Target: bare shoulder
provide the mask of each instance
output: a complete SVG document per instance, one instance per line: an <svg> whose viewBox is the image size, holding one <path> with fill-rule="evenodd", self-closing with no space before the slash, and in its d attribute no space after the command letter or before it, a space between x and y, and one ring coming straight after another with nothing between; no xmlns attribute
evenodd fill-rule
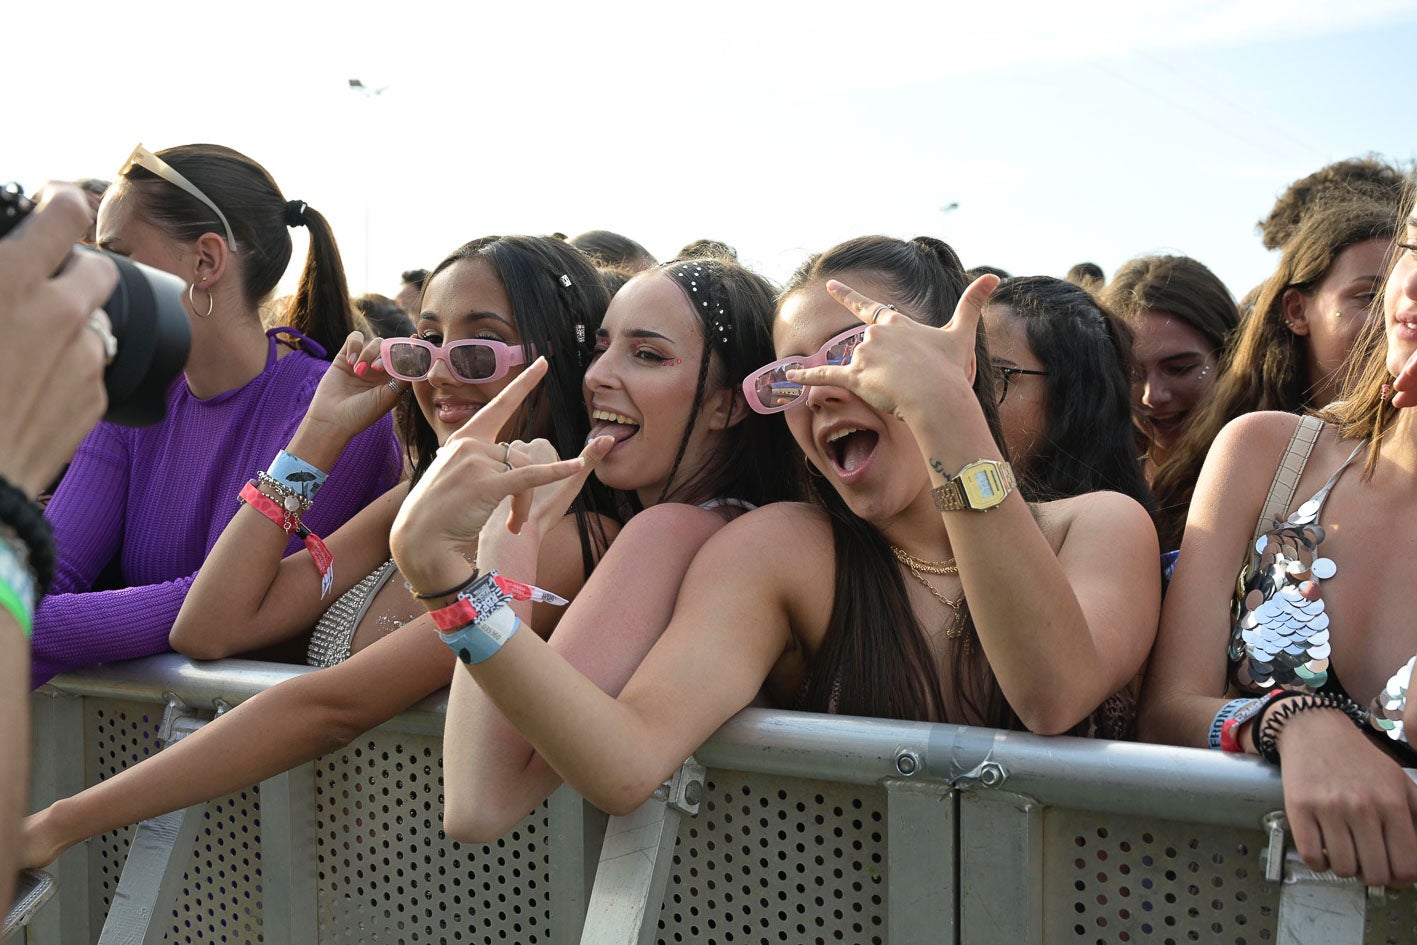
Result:
<svg viewBox="0 0 1417 945"><path fill-rule="evenodd" d="M1099 491L1038 504L1035 508L1036 516L1042 529L1057 553L1082 543L1107 542L1119 545L1132 552L1150 549L1156 555L1157 539L1154 524L1147 510L1133 498L1113 491Z"/></svg>
<svg viewBox="0 0 1417 945"><path fill-rule="evenodd" d="M723 526L705 545L703 556L712 558L721 566L731 567L734 573L747 569L765 575L801 576L804 572L819 571L825 561L829 576L833 550L832 530L826 514L819 508L804 503L780 502L749 511Z"/></svg>
<svg viewBox="0 0 1417 945"><path fill-rule="evenodd" d="M1226 424L1217 435L1210 452L1220 458L1230 457L1244 461L1258 461L1262 458L1274 457L1276 462L1279 455L1285 449L1296 430L1301 419L1299 415L1280 411L1259 411L1240 416Z"/></svg>
<svg viewBox="0 0 1417 945"><path fill-rule="evenodd" d="M730 521L720 511L683 503L663 502L638 512L620 529L615 547L642 546L652 549L662 548L667 541L687 541L700 544Z"/></svg>

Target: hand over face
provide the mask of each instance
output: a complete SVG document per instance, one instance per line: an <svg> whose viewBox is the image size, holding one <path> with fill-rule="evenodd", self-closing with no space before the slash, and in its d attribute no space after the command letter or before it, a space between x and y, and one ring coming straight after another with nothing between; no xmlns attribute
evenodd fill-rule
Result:
<svg viewBox="0 0 1417 945"><path fill-rule="evenodd" d="M952 386L969 390L974 378L976 332L983 306L998 283L997 277L985 274L967 288L947 325L937 328L922 323L833 279L826 286L831 295L867 325L863 341L853 350L849 364L809 368L788 373L789 380L809 386L828 385L847 389L880 411L908 420L938 408L942 392Z"/></svg>

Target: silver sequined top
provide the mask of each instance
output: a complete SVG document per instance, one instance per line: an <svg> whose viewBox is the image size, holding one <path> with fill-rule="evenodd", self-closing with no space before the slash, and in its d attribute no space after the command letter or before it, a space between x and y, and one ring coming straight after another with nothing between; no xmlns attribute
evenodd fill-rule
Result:
<svg viewBox="0 0 1417 945"><path fill-rule="evenodd" d="M1229 654L1231 661L1239 664L1238 681L1248 689L1281 688L1303 692L1317 692L1328 683L1331 651L1328 618L1321 592L1322 581L1334 576L1337 570L1334 562L1318 551L1325 538L1325 529L1317 523L1327 499L1341 475L1367 446L1360 444L1317 493L1258 539L1254 548L1259 560L1253 571L1248 563L1241 573Z"/></svg>
<svg viewBox="0 0 1417 945"><path fill-rule="evenodd" d="M336 665L349 657L355 632L375 597L396 570L395 562L390 558L342 595L326 610L316 625L307 650L307 664L322 668Z"/></svg>

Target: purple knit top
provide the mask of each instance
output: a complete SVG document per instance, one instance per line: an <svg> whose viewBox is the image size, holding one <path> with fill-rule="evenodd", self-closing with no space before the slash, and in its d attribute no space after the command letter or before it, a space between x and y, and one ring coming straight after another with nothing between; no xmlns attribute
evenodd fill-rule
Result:
<svg viewBox="0 0 1417 945"><path fill-rule="evenodd" d="M291 329L274 329L265 371L241 388L204 400L194 396L181 376L168 389L166 418L158 425L137 430L102 422L85 438L45 513L54 530L58 552L54 583L37 610L34 621L32 679L36 687L57 673L94 664L167 652L169 632L200 565L238 509L237 492L286 446L302 419L328 363L297 350L277 360L275 333ZM325 537L397 482L402 465L390 415L386 416L349 443L304 522L316 533ZM117 556L125 589L90 592L93 583ZM300 539L293 537L286 554L304 548Z"/></svg>

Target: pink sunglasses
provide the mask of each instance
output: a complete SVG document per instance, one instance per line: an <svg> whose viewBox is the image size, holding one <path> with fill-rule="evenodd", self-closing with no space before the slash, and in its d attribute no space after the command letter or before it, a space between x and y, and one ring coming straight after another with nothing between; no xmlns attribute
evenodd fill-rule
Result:
<svg viewBox="0 0 1417 945"><path fill-rule="evenodd" d="M831 338L814 355L792 357L773 362L747 376L742 383L742 389L749 406L758 413L769 414L783 411L802 401L806 393L806 386L787 380L786 371L827 365L836 366L849 364L854 350L863 341L866 326L862 325Z"/></svg>
<svg viewBox="0 0 1417 945"><path fill-rule="evenodd" d="M488 383L503 378L513 366L523 365L536 357L535 347L528 345L509 346L500 342L476 339L451 342L441 347L419 338L390 338L382 341L380 351L385 371L395 378L411 382L426 380L436 361L442 360L454 377L465 383Z"/></svg>

